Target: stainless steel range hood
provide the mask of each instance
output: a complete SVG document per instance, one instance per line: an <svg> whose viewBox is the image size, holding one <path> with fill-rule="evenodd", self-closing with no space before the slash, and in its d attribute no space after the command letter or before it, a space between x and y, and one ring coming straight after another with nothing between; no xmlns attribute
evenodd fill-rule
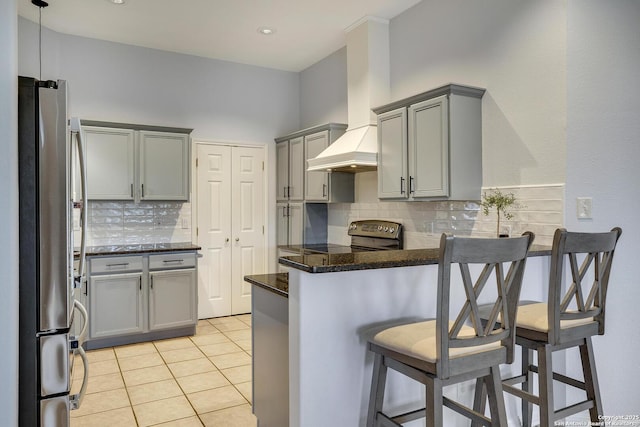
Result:
<svg viewBox="0 0 640 427"><path fill-rule="evenodd" d="M313 159L308 160L308 171L326 171L359 172L377 169L377 138L376 115L371 111L373 107L388 102L390 90L388 21L375 18L367 17L347 29L348 127L346 133Z"/></svg>

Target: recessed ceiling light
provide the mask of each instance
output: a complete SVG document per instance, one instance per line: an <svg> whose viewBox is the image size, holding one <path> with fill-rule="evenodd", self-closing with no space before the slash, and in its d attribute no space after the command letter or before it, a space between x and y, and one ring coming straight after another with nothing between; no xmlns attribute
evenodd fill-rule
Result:
<svg viewBox="0 0 640 427"><path fill-rule="evenodd" d="M262 26L264 27L260 27L257 29L258 33L262 34L263 35L272 35L276 33L276 31L274 28L268 27Z"/></svg>
<svg viewBox="0 0 640 427"><path fill-rule="evenodd" d="M125 4L125 0L107 0L110 2L117 5L121 5Z"/></svg>

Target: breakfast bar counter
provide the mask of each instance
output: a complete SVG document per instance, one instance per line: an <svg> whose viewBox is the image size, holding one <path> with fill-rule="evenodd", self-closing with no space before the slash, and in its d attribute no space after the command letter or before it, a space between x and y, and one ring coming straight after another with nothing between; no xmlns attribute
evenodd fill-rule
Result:
<svg viewBox="0 0 640 427"><path fill-rule="evenodd" d="M279 399L261 391L273 386L276 376L265 377L258 373L269 371L254 365L254 411L261 425L271 425L260 417L265 409L270 414L279 413L280 426L305 427L344 426L365 426L373 359L365 347L371 331L383 325L408 319L435 317L438 264L438 248L378 251L343 254L307 254L280 258L280 263L289 267L288 276L280 276L281 285L286 281L287 293L264 284L267 278L246 277L258 295L254 294L254 360L260 354L263 361L268 356L260 352L278 347L279 356L267 358L280 368L280 387L284 377L288 378L288 390L280 390ZM543 285L548 280L550 247L534 245L529 253L521 299L546 300ZM413 402L418 408L425 398L424 389L419 384L390 372L385 405L393 413L395 402ZM473 399L473 386L463 384L444 392L463 399ZM517 404L507 401L507 411L510 421L517 422ZM457 426L461 420L449 412L445 417L446 426ZM274 332L276 339L272 341L264 335ZM277 282L276 274L271 276L271 284ZM416 421L407 425L423 425Z"/></svg>

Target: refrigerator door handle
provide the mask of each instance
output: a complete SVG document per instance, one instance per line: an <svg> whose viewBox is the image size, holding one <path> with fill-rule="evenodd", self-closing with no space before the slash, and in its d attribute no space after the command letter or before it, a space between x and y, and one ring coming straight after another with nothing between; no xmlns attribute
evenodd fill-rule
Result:
<svg viewBox="0 0 640 427"><path fill-rule="evenodd" d="M80 332L77 338L78 346L81 346L84 342L86 337L88 326L88 314L86 309L78 300L74 300L74 308L78 310L81 314L83 319L82 327Z"/></svg>
<svg viewBox="0 0 640 427"><path fill-rule="evenodd" d="M86 393L86 389L88 384L89 370L89 365L87 357L85 351L80 345L75 351L80 355L84 367L83 380L80 390L78 393L70 396L70 409L73 410L79 409Z"/></svg>
<svg viewBox="0 0 640 427"><path fill-rule="evenodd" d="M86 173L84 147L81 124L80 118L75 117L70 118L70 124L72 135L75 134L77 146L80 171L82 194L82 205L81 218L82 226L81 243L78 276L76 279L76 287L81 286L85 270L87 222L87 211L88 201L86 177Z"/></svg>

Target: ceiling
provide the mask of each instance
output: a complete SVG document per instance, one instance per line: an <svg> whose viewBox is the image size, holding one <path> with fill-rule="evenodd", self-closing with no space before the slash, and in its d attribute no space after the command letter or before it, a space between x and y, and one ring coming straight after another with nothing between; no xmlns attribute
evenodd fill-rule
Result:
<svg viewBox="0 0 640 427"><path fill-rule="evenodd" d="M346 45L345 29L366 16L390 19L418 3L421 0L126 0L124 5L115 5L109 0L47 0L50 5L42 10L42 25L56 32L205 57L282 70L299 72ZM18 14L36 23L39 18L39 9L28 0L18 0ZM259 26L276 29L274 34L267 36L258 33Z"/></svg>

